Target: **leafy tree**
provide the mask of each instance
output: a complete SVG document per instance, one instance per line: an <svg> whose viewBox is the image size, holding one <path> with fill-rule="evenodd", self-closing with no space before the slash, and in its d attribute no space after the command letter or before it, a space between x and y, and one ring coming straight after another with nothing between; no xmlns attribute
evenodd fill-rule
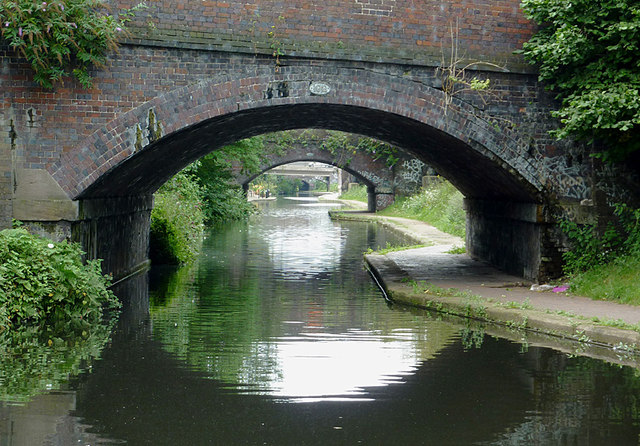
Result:
<svg viewBox="0 0 640 446"><path fill-rule="evenodd" d="M240 220L255 212L256 208L247 201L239 185L233 182L233 166L238 166L243 173L253 173L258 171L265 157L264 137L259 136L239 141L224 147L207 155L200 160L196 172L197 179L203 190L204 207L205 217L208 223L213 224L231 220Z"/></svg>
<svg viewBox="0 0 640 446"><path fill-rule="evenodd" d="M194 175L195 165L185 169L176 175L162 186L155 195L155 204L151 215L150 238L150 257L153 262L163 264L179 264L188 263L196 257L200 250L204 232L204 215L202 209L202 198L203 192Z"/></svg>
<svg viewBox="0 0 640 446"><path fill-rule="evenodd" d="M558 138L571 137L589 142L600 141L606 145L606 150L596 155L610 161L625 159L630 154L640 149L640 3L636 0L522 0L522 6L526 16L540 25L540 31L522 47L525 57L539 66L539 77L557 96L562 102L562 107L552 115L561 119L562 127L552 133Z"/></svg>
<svg viewBox="0 0 640 446"><path fill-rule="evenodd" d="M155 194L155 203L151 218L150 245L150 257L153 262L161 264L185 264L195 259L199 252L203 238L205 223L217 224L232 220L241 220L256 211L255 207L247 201L239 185L233 183L233 167L237 165L241 170L250 172L257 171L264 158L264 143L262 137L254 137L237 142L213 152L181 171L161 187Z"/></svg>

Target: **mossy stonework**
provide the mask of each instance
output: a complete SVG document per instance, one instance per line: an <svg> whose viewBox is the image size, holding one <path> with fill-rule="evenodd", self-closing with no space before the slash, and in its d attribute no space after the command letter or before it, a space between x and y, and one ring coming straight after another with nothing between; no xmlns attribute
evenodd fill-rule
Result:
<svg viewBox="0 0 640 446"><path fill-rule="evenodd" d="M467 252L525 276L539 278L557 274L563 242L554 224L558 216L587 220L598 217L600 204L628 198L635 190L621 172L595 167L579 146L553 141L547 133L554 126L548 112L556 106L521 59L513 54L531 34L533 27L519 12L517 0L501 0L490 4L459 0L413 6L399 1L371 7L361 1L326 1L320 14L313 2L296 2L295 7L284 7L278 2L194 2L161 0L138 12L129 27L133 35L106 62L106 67L92 70L93 88L85 89L70 77L52 91L39 88L30 75L28 63L6 45L0 47L1 81L13 87L0 89L0 162L0 198L0 222L6 226L17 209L47 209L45 217L23 218L28 221L73 221L85 228L95 228L95 246L107 248L114 233L100 234L90 215L82 212L82 201L117 200L139 204L141 209L158 187L191 162L228 143L267 132L311 127L353 132L387 142L432 166L466 196L468 208ZM454 42L469 59L495 63L503 69L483 71L471 65L468 75L489 80L495 96L486 103L471 91L449 99L442 90L442 80L435 70ZM47 190L16 184L19 170L33 170L56 185L54 198ZM459 16L460 37L456 43L448 38L451 16ZM117 237L136 237L140 229L131 232L117 228ZM135 6L133 1L111 2L117 10ZM149 213L144 208L139 222ZM500 245L492 244L499 234Z"/></svg>

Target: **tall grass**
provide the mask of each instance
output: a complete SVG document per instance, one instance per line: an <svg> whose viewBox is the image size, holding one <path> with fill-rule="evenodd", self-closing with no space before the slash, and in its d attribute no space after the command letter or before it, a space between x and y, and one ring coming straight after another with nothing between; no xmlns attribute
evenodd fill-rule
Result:
<svg viewBox="0 0 640 446"><path fill-rule="evenodd" d="M640 305L640 254L635 254L619 257L604 265L598 265L587 271L574 275L571 279L571 290L577 294L601 300L606 300L635 305Z"/></svg>
<svg viewBox="0 0 640 446"><path fill-rule="evenodd" d="M570 278L572 292L596 299L609 300L629 304L640 305L640 209L634 209L624 205L615 205L616 224L611 223L603 234L597 234L593 226L580 227L574 223L563 222L561 226L567 234L573 249L564 254L565 271Z"/></svg>
<svg viewBox="0 0 640 446"><path fill-rule="evenodd" d="M366 203L368 202L368 198L367 187L363 185L353 185L348 191L341 194L339 198L341 199L358 201Z"/></svg>
<svg viewBox="0 0 640 446"><path fill-rule="evenodd" d="M461 237L465 237L466 219L465 212L463 208L463 195L449 182L443 180L432 185L414 196L397 198L394 204L379 212L380 215L395 216L415 219L428 223L444 232Z"/></svg>

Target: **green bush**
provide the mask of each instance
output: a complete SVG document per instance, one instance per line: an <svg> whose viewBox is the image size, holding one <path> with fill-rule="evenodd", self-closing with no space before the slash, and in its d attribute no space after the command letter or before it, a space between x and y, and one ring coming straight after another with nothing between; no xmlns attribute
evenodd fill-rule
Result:
<svg viewBox="0 0 640 446"><path fill-rule="evenodd" d="M450 183L443 180L410 197L398 198L394 204L380 212L381 215L397 216L416 219L430 224L444 232L461 237L465 237L466 227L466 216L463 206L463 195Z"/></svg>
<svg viewBox="0 0 640 446"><path fill-rule="evenodd" d="M230 221L240 221L257 212L258 210L254 205L248 202L242 190L238 185L232 184L227 180L221 179L218 181L212 181L206 184L203 191L204 211L205 221L210 225L216 225Z"/></svg>
<svg viewBox="0 0 640 446"><path fill-rule="evenodd" d="M339 198L341 199L358 201L366 203L368 202L368 193L366 185L353 185L349 190L341 194Z"/></svg>
<svg viewBox="0 0 640 446"><path fill-rule="evenodd" d="M204 232L204 213L202 207L202 189L188 169L179 173L161 187L155 195L154 208L151 215L150 246L150 258L154 263L165 264L179 264L191 262L199 254Z"/></svg>
<svg viewBox="0 0 640 446"><path fill-rule="evenodd" d="M571 245L571 250L563 254L565 273L570 275L582 272L610 262L619 257L630 255L640 255L640 209L632 209L623 204L614 205L614 214L618 221L610 222L603 234L598 234L594 225L581 225L568 221L562 221L559 226L567 236Z"/></svg>
<svg viewBox="0 0 640 446"><path fill-rule="evenodd" d="M603 234L598 234L594 226L590 225L580 226L571 222L562 222L561 227L567 235L571 244L571 250L562 255L565 261L565 273L571 277L571 289L574 293L597 299L602 299L640 305L640 273L640 209L632 209L623 204L615 206L615 215L618 220L610 223Z"/></svg>
<svg viewBox="0 0 640 446"><path fill-rule="evenodd" d="M276 186L276 190L278 195L287 196L296 196L302 187L303 183L301 179L280 175L275 175L275 178L272 179Z"/></svg>
<svg viewBox="0 0 640 446"><path fill-rule="evenodd" d="M240 186L235 181L233 173L234 164L244 173L251 173L259 171L260 166L270 151L264 147L264 136L256 136L225 146L205 156L195 164L194 173L203 191L205 222L210 225L217 225L228 221L243 220L257 212L257 208L248 202Z"/></svg>
<svg viewBox="0 0 640 446"><path fill-rule="evenodd" d="M82 259L83 253L77 245L64 242L56 243L31 234L23 228L0 231L0 331L37 324L46 325L53 333L83 330L100 321L103 315L103 308L115 309L121 304L107 287L110 283L108 278L102 275L100 261L94 260L83 263Z"/></svg>
<svg viewBox="0 0 640 446"><path fill-rule="evenodd" d="M640 34L640 8L637 0L598 1L594 0L522 0L522 8L525 15L540 25L536 34L523 45L523 53L529 61L536 64L540 79L561 103L560 109L551 113L560 120L561 127L552 133L558 138L571 137L587 141L598 141L606 143L606 150L597 155L609 160L624 160L629 154L640 150L640 71L638 61Z"/></svg>

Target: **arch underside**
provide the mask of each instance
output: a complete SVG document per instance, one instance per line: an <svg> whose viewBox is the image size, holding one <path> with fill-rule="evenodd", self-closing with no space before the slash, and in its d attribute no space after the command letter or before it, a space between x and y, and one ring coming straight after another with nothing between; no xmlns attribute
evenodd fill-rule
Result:
<svg viewBox="0 0 640 446"><path fill-rule="evenodd" d="M441 175L449 180L468 198L535 203L541 201L540 190L492 152L469 144L443 131L421 122L394 113L358 106L321 103L275 105L248 109L215 117L174 132L149 145L108 170L78 195L76 199L135 196L151 194L176 173L191 163L214 150L242 139L270 132L307 128L318 128L359 134L381 140L405 150L435 168Z"/></svg>
<svg viewBox="0 0 640 446"><path fill-rule="evenodd" d="M318 162L337 167L352 175L362 182L365 185L371 187L375 187L379 186L356 170L351 168L348 166L341 166L339 163L318 157L311 156L309 157L298 157L283 161L273 163L269 163L268 167L261 168L260 172L242 177L239 183L240 185L244 186L250 183L262 174L267 173L274 168L296 162ZM320 177L324 175L316 175Z"/></svg>

